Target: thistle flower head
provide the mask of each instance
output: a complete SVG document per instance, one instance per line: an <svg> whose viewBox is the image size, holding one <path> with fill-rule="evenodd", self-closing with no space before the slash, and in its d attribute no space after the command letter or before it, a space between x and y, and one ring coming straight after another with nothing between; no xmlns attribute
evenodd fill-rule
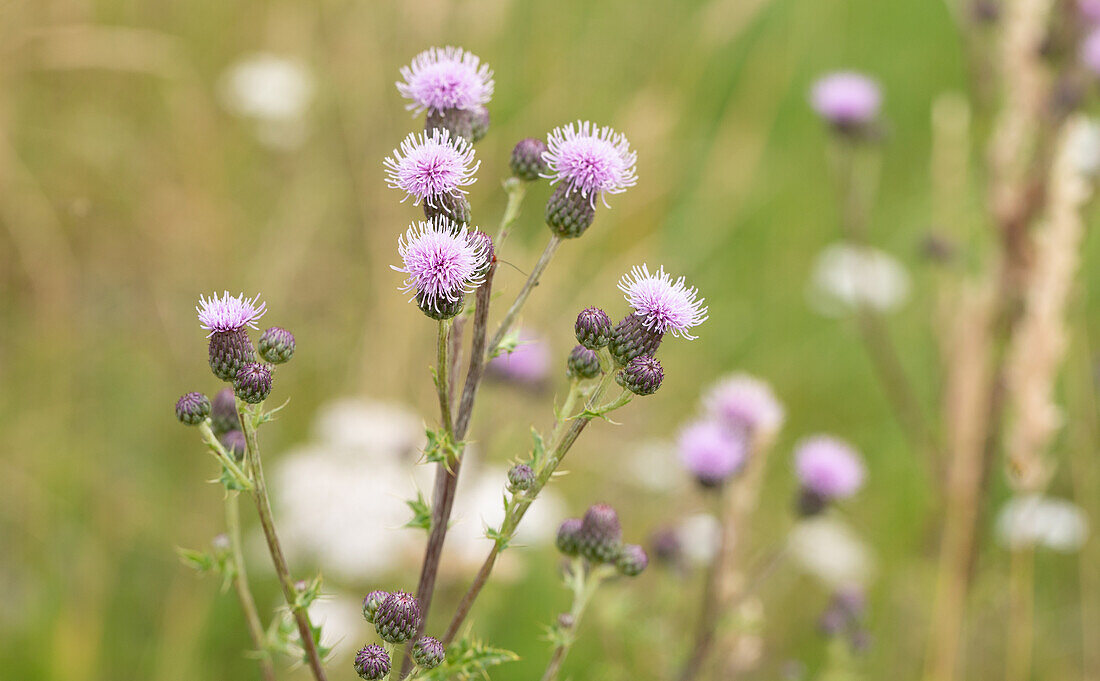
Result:
<svg viewBox="0 0 1100 681"><path fill-rule="evenodd" d="M626 365L616 376L617 383L636 395L643 396L651 395L659 389L664 377L664 373L661 363L655 358L648 355L639 355L629 361Z"/></svg>
<svg viewBox="0 0 1100 681"><path fill-rule="evenodd" d="M366 595L363 601L362 612L365 620L369 623L374 623L376 614L379 607L385 600L389 596L388 592L380 590L375 590Z"/></svg>
<svg viewBox="0 0 1100 681"><path fill-rule="evenodd" d="M678 449L681 462L690 473L703 485L709 487L719 486L742 469L746 461L748 453L748 446L743 434L716 421L710 420L702 420L687 426L680 432L678 440Z"/></svg>
<svg viewBox="0 0 1100 681"><path fill-rule="evenodd" d="M532 182L549 173L549 168L543 157L547 150L547 146L542 140L535 138L526 138L519 141L513 149L510 161L510 167L514 175L524 181Z"/></svg>
<svg viewBox="0 0 1100 681"><path fill-rule="evenodd" d="M424 201L433 206L442 195L460 196L466 193L463 188L476 182L475 174L480 164L474 157L474 149L468 141L460 137L453 137L447 129L435 129L428 133L410 133L401 144L399 149L394 149L391 156L385 158L383 162L387 175L387 185L406 193L406 199L413 197L415 206Z"/></svg>
<svg viewBox="0 0 1100 681"><path fill-rule="evenodd" d="M442 306L459 301L479 284L483 275L488 246L484 240L472 238L466 227L461 227L443 218L438 218L432 221L414 223L399 240L398 249L404 266L392 268L407 275L401 290L419 298L424 305L438 309Z"/></svg>
<svg viewBox="0 0 1100 681"><path fill-rule="evenodd" d="M258 329L256 322L266 312L266 303L260 302L258 295L249 299L242 293L235 297L224 291L220 299L215 292L210 298L200 297L199 304L196 308L201 327L210 332L207 337L212 336L216 333L237 331L247 327Z"/></svg>
<svg viewBox="0 0 1100 681"><path fill-rule="evenodd" d="M552 183L562 182L572 192L580 192L594 207L596 197L600 196L607 205L605 195L620 193L637 183L636 153L631 150L627 137L606 126L600 127L588 121L578 121L554 129L548 136L548 150L543 153L543 159L550 170L544 176L552 179Z"/></svg>
<svg viewBox="0 0 1100 681"><path fill-rule="evenodd" d="M577 340L585 347L593 350L597 350L607 345L609 341L612 327L612 323L607 313L597 307L588 307L580 312L575 323L575 332Z"/></svg>
<svg viewBox="0 0 1100 681"><path fill-rule="evenodd" d="M196 425L202 422L211 413L211 403L208 397L204 394L200 392L190 392L180 397L175 406L175 412L178 420L186 425Z"/></svg>
<svg viewBox="0 0 1100 681"><path fill-rule="evenodd" d="M218 435L234 430L240 430L241 426L237 411L233 388L227 387L219 391L212 400L211 416L213 431Z"/></svg>
<svg viewBox="0 0 1100 681"><path fill-rule="evenodd" d="M247 441L242 431L238 430L230 430L219 436L219 441L228 453L235 461L239 462L243 460L247 449Z"/></svg>
<svg viewBox="0 0 1100 681"><path fill-rule="evenodd" d="M595 504L586 511L577 534L577 542L580 554L593 563L613 563L619 555L622 545L622 535L620 522L616 512L611 506L604 504Z"/></svg>
<svg viewBox="0 0 1100 681"><path fill-rule="evenodd" d="M600 373L601 369L599 357L596 352L581 345L577 345L572 350L567 360L567 375L572 378L581 379L589 379L597 377Z"/></svg>
<svg viewBox="0 0 1100 681"><path fill-rule="evenodd" d="M528 464L518 463L513 466L508 472L507 476L510 489L514 491L521 491L529 489L534 482L535 476L533 469Z"/></svg>
<svg viewBox="0 0 1100 681"><path fill-rule="evenodd" d="M436 638L429 636L424 636L417 640L413 647L412 656L417 665L423 669L432 669L436 667L445 660L445 649L442 643Z"/></svg>
<svg viewBox="0 0 1100 681"><path fill-rule="evenodd" d="M234 380L234 392L237 397L250 404L257 404L264 401L270 393L273 383L271 367L266 364L252 361L239 370Z"/></svg>
<svg viewBox="0 0 1100 681"><path fill-rule="evenodd" d="M383 640L390 643L403 643L409 640L416 634L421 622L421 611L419 603L414 595L404 592L395 592L388 595L379 607L375 615L375 621L376 631Z"/></svg>
<svg viewBox="0 0 1100 681"><path fill-rule="evenodd" d="M781 426L785 415L783 406L777 399L767 383L748 374L734 374L724 379L711 389L704 400L708 413L714 418L732 428L739 428L752 432L774 432Z"/></svg>
<svg viewBox="0 0 1100 681"><path fill-rule="evenodd" d="M433 47L417 55L409 65L401 68L400 73L404 80L396 83L399 94L412 101L406 107L416 113L426 110L441 111L447 109L470 109L489 103L494 89L493 73L487 64L482 64L477 56L461 48L449 47Z"/></svg>
<svg viewBox="0 0 1100 681"><path fill-rule="evenodd" d="M616 560L616 567L619 573L629 577L634 577L642 573L648 565L648 556L645 550L641 546L633 544L628 544L623 546L621 551Z"/></svg>
<svg viewBox="0 0 1100 681"><path fill-rule="evenodd" d="M280 327L269 327L262 335L259 342L259 353L264 360L273 364L281 364L290 360L293 356L296 344L294 335L287 330Z"/></svg>
<svg viewBox="0 0 1100 681"><path fill-rule="evenodd" d="M803 441L796 449L796 472L804 490L827 500L850 497L862 486L865 475L864 465L856 451L847 442L828 436L814 436Z"/></svg>
<svg viewBox="0 0 1100 681"><path fill-rule="evenodd" d="M390 672L391 662L389 655L383 647L376 644L371 644L360 649L354 658L353 665L356 672L361 678L370 681L376 681L385 677Z"/></svg>
<svg viewBox="0 0 1100 681"><path fill-rule="evenodd" d="M843 128L859 127L872 123L878 114L882 97L879 85L872 79L860 73L849 71L830 73L816 81L812 88L810 98L813 109L830 124Z"/></svg>
<svg viewBox="0 0 1100 681"><path fill-rule="evenodd" d="M559 527L556 538L556 546L561 553L572 556L577 555L580 549L579 542L579 536L582 524L581 520L577 518L570 518L563 521Z"/></svg>
<svg viewBox="0 0 1100 681"><path fill-rule="evenodd" d="M697 289L688 285L682 276L675 280L660 267L656 273L650 274L647 264L635 267L619 281L618 287L625 295L627 301L641 319L643 326L649 330L661 334L667 333L690 340L697 337L690 334L689 330L707 320L707 307L703 305L705 299L699 298Z"/></svg>

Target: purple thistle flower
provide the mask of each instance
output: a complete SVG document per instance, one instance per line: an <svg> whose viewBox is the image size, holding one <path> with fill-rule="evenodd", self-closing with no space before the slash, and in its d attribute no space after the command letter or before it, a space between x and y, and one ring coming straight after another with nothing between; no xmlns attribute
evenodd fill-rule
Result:
<svg viewBox="0 0 1100 681"><path fill-rule="evenodd" d="M1082 64L1095 76L1100 76L1100 28L1096 28L1090 32L1082 42L1079 51L1079 57Z"/></svg>
<svg viewBox="0 0 1100 681"><path fill-rule="evenodd" d="M862 486L865 475L864 465L856 451L847 442L828 436L814 436L801 442L796 449L796 472L804 490L825 500L844 498L851 496Z"/></svg>
<svg viewBox="0 0 1100 681"><path fill-rule="evenodd" d="M769 385L765 382L746 374L734 374L724 379L711 389L704 400L707 410L711 417L723 423L729 427L743 429L752 433L763 431L774 432L781 426L785 416L783 405L777 400Z"/></svg>
<svg viewBox="0 0 1100 681"><path fill-rule="evenodd" d="M484 263L487 256L487 241L473 237L465 226L460 227L445 218L438 218L429 222L421 221L410 226L405 235L399 239L398 250L403 262L403 267L390 266L396 271L408 274L400 290L413 293L413 298L419 298L430 308L438 309L444 304L457 302L479 285L485 273Z"/></svg>
<svg viewBox="0 0 1100 681"><path fill-rule="evenodd" d="M385 158L383 164L386 170L388 186L406 192L405 200L414 196L414 206L424 201L433 206L445 195L460 197L467 192L462 188L476 182L475 174L481 162L475 161L473 147L468 141L460 137L453 137L447 129L436 129L429 133L410 133L401 144L399 149L394 149L391 156Z"/></svg>
<svg viewBox="0 0 1100 681"><path fill-rule="evenodd" d="M473 109L490 101L494 88L493 73L487 64L482 64L477 56L460 48L448 46L443 48L433 47L417 55L408 66L402 67L400 72L405 81L396 83L399 93L411 101L406 108L417 113L427 110L438 111L449 109Z"/></svg>
<svg viewBox="0 0 1100 681"><path fill-rule="evenodd" d="M583 197L590 199L590 205L595 206L595 200L598 194L607 206L605 195L620 193L637 183L636 153L632 151L625 136L606 126L599 127L588 121L579 121L554 129L548 136L548 149L542 156L550 171L543 176L553 179L551 184L561 182L568 187L570 192L579 191Z"/></svg>
<svg viewBox="0 0 1100 681"><path fill-rule="evenodd" d="M882 97L880 88L877 82L861 73L850 71L833 72L815 81L811 91L810 99L813 109L823 118L831 124L842 128L852 128L866 125L874 121L878 114Z"/></svg>
<svg viewBox="0 0 1100 681"><path fill-rule="evenodd" d="M688 330L707 320L707 307L702 304L706 299L697 298L698 290L687 285L683 276L673 281L662 267L654 274L650 273L646 264L635 267L619 281L618 286L646 329L662 335L668 333L690 340L696 339Z"/></svg>
<svg viewBox="0 0 1100 681"><path fill-rule="evenodd" d="M546 341L536 336L521 332L518 343L512 351L492 358L489 363L489 369L496 377L527 385L538 385L545 379L549 371L551 363L550 348Z"/></svg>
<svg viewBox="0 0 1100 681"><path fill-rule="evenodd" d="M260 302L258 295L250 299L245 298L243 293L236 297L231 296L225 291L220 299L214 293L209 299L202 296L196 309L202 329L210 331L208 338L217 333L237 331L247 327L258 329L256 322L266 311L266 303Z"/></svg>
<svg viewBox="0 0 1100 681"><path fill-rule="evenodd" d="M1100 0L1078 0L1078 8L1079 12L1086 22L1092 25L1100 25Z"/></svg>
<svg viewBox="0 0 1100 681"><path fill-rule="evenodd" d="M742 469L747 459L748 447L746 440L738 431L728 428L716 421L706 420L693 423L682 430L678 439L678 448L681 461L687 470L703 485L709 487L719 486Z"/></svg>

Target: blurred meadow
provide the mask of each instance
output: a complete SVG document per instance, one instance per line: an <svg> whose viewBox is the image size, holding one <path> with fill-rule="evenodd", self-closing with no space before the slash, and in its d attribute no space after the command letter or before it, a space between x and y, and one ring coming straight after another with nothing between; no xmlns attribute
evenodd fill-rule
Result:
<svg viewBox="0 0 1100 681"><path fill-rule="evenodd" d="M697 285L711 309L696 341L665 344L665 386L609 423L594 423L564 464L570 474L553 483L562 518L604 500L618 507L627 536L641 539L708 506L685 475L661 489L640 482L656 448L697 412L700 393L724 372L748 371L769 381L788 410L753 521L752 542L763 548L793 523L792 444L807 434L830 431L853 442L867 459L868 485L839 512L873 555L866 613L871 646L850 665L858 679L921 679L935 586L942 502L926 463L903 436L851 320L819 315L807 295L816 256L840 237L838 203L828 169L828 133L806 103L813 79L832 69L859 68L882 82L887 133L869 240L905 264L912 293L887 324L926 410L940 408L936 283L942 272L921 247L933 231L969 248L993 238L980 215L968 225L935 224L931 113L938 96L967 89L966 49L949 7L933 0L619 0L541 3L512 0L303 1L9 0L0 6L0 517L0 678L16 680L258 679L236 599L179 563L175 546L206 546L225 524L213 467L193 435L172 418L173 401L186 390L217 391L193 308L200 293L260 291L270 310L262 321L293 329L299 346L294 362L279 370L273 401L292 401L263 435L268 465L312 438L317 410L342 397L404 406L432 422L434 327L398 290L396 238L420 212L385 185L381 161L421 120L410 117L394 87L400 66L431 45L462 45L495 69L491 133L476 147L481 169L470 193L475 223L492 228L503 211L509 152L516 141L582 117L625 131L638 155L638 184L603 210L585 238L565 243L523 315L523 325L548 339L553 369L540 393L496 382L486 386L470 431L484 463L500 466L529 447L529 426L552 422L547 398L563 392L575 310L590 304L623 311L615 281L635 263L662 264ZM689 643L703 572L652 567L637 580L603 590L563 671L574 679L670 678ZM1100 679L1100 547L1092 537L1076 552L1036 552L1033 680ZM785 566L762 587L742 622L746 679L815 678L833 652L816 625L831 591L793 566ZM538 678L550 652L541 629L568 605L551 544L519 548L523 568L491 584L470 619L477 634L522 656L491 673L499 681ZM959 679L1002 679L1009 553L996 541L996 513L1009 495L998 459L980 515ZM309 103L292 130L267 130L226 103L227 70L259 52L296 60L308 70ZM1100 242L1089 233L1070 307L1075 326L1060 392L1096 418L1092 337L1100 332ZM1049 494L1072 500L1100 524L1097 431L1072 422L1055 441ZM512 298L547 239L541 210L550 189L534 184L498 269L495 294ZM331 577L323 563L296 557L294 572L323 571L327 587L349 594L415 586L419 549L368 578ZM442 626L471 573L444 573L430 626ZM261 610L269 614L281 599L261 547L251 571ZM982 205L982 121L976 119L972 177L960 189L973 216ZM331 679L355 678L345 656L331 666ZM246 534L256 531L253 509L245 507ZM281 678L308 677L279 663Z"/></svg>

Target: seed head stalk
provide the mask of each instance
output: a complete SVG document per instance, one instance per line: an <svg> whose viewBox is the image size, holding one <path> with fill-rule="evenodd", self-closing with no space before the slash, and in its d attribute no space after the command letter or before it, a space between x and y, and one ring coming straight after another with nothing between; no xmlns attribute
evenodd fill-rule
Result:
<svg viewBox="0 0 1100 681"><path fill-rule="evenodd" d="M265 633L249 583L242 548L239 512L239 491L227 491L225 499L226 525L231 547L233 566L233 584L241 604L252 641L257 653L262 677L265 681L276 681L275 671L270 656L265 645Z"/></svg>

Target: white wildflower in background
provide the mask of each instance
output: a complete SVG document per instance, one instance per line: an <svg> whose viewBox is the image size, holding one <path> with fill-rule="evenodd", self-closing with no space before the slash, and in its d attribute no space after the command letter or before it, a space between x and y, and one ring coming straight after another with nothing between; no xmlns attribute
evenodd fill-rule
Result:
<svg viewBox="0 0 1100 681"><path fill-rule="evenodd" d="M798 523L791 532L788 545L791 555L802 570L832 588L853 584L866 584L873 573L873 557L865 542L846 524L836 518L818 517Z"/></svg>
<svg viewBox="0 0 1100 681"><path fill-rule="evenodd" d="M1085 175L1094 176L1100 173L1100 121L1091 119L1086 121L1081 125L1073 129L1073 136L1069 142L1068 152L1071 156L1072 162L1077 171Z"/></svg>
<svg viewBox="0 0 1100 681"><path fill-rule="evenodd" d="M258 53L243 57L227 69L221 78L219 90L223 104L230 112L255 122L257 139L266 146L281 150L295 149L303 143L307 134L306 114L314 96L315 85L313 77L307 66L295 58L269 53Z"/></svg>
<svg viewBox="0 0 1100 681"><path fill-rule="evenodd" d="M1076 552L1087 539L1089 530L1087 517L1083 510L1069 501L1036 495L1014 497L1002 507L998 515L996 526L998 541L1007 548L1012 549L1040 546L1061 552Z"/></svg>
<svg viewBox="0 0 1100 681"><path fill-rule="evenodd" d="M343 398L324 405L318 410L314 429L317 440L333 446L359 450L366 456L373 459L390 459L395 455L410 456L414 459L419 458L419 450L425 440L424 426L421 418L413 411L402 405L379 402L356 398Z"/></svg>
<svg viewBox="0 0 1100 681"><path fill-rule="evenodd" d="M676 526L676 533L685 558L688 563L698 566L708 565L714 558L717 553L721 540L722 529L721 524L715 516L707 513L699 513L685 518Z"/></svg>
<svg viewBox="0 0 1100 681"><path fill-rule="evenodd" d="M813 267L808 295L810 306L820 313L829 316L841 316L864 306L880 312L886 312L900 307L908 297L911 285L908 272L900 262L887 253L874 248L844 244L835 244L826 248L817 258Z"/></svg>

